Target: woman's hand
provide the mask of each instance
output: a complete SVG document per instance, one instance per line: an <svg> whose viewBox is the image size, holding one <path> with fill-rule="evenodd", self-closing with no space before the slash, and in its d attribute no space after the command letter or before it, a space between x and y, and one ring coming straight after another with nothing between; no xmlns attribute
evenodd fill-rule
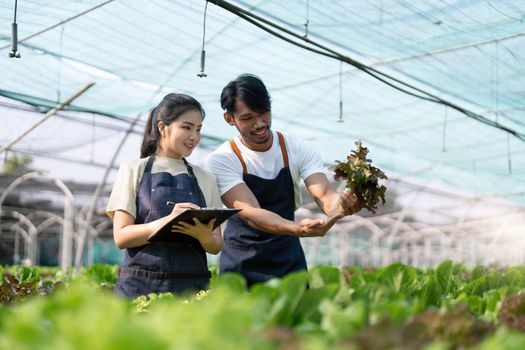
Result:
<svg viewBox="0 0 525 350"><path fill-rule="evenodd" d="M193 218L194 224L182 222L172 225L172 233L179 232L191 236L198 240L205 251L212 254L217 254L222 249L223 243L220 227L213 229L215 219L210 220L206 225L196 218Z"/></svg>
<svg viewBox="0 0 525 350"><path fill-rule="evenodd" d="M213 229L213 225L215 221L215 219L210 220L207 224L202 223L199 219L193 217L194 224L189 223L181 221L176 224L172 225L172 232L180 232L186 234L195 238L200 241L206 241L211 238L212 233Z"/></svg>
<svg viewBox="0 0 525 350"><path fill-rule="evenodd" d="M188 202L184 202L182 203L176 203L170 215L173 218L179 215L183 212L189 209L201 209L199 206L193 203Z"/></svg>
<svg viewBox="0 0 525 350"><path fill-rule="evenodd" d="M216 221L213 219L207 224L200 222L197 218L193 218L194 224L189 223L181 221L173 225L172 226L171 232L178 232L186 234L195 238L200 241L210 237L213 230L213 223ZM192 203L185 202L183 203L177 203L173 209L170 216L175 217L179 215L185 211L191 209L200 209L200 207Z"/></svg>

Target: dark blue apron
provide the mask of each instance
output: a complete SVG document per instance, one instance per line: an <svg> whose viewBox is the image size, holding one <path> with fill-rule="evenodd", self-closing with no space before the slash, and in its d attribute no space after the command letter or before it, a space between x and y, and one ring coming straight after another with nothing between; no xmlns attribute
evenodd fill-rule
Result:
<svg viewBox="0 0 525 350"><path fill-rule="evenodd" d="M124 260L119 269L115 292L120 295L132 298L150 293L158 293L165 292L180 293L190 290L199 290L207 288L211 274L208 269L206 254L198 240L188 235L180 233L172 233L176 236L168 242L153 242L140 247L126 249ZM206 206L205 200L192 169L188 162L183 159L189 174L179 174L174 176L167 172L150 173L155 156L150 156L138 189L136 201L137 213L135 224L140 224L150 222L170 214L174 207L166 205L166 201L178 202L191 202L202 207Z"/></svg>
<svg viewBox="0 0 525 350"><path fill-rule="evenodd" d="M228 220L224 233L224 243L220 258L220 272L234 272L241 273L246 279L248 286L258 282L263 282L275 277L282 277L290 272L307 269L305 256L298 237L294 236L273 234L258 230L251 227L236 215ZM272 179L266 179L247 173L246 165L238 148L234 142L230 140L230 145L240 160L243 167L243 180L258 200L260 207L275 213L286 219L293 221L295 208L294 186L288 163L288 156L282 134L277 132L285 166L281 169L276 178Z"/></svg>

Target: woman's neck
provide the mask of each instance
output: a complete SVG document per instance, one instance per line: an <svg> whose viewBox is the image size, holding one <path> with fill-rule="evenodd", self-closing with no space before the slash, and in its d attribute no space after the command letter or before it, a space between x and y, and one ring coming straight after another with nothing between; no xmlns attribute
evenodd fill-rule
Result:
<svg viewBox="0 0 525 350"><path fill-rule="evenodd" d="M171 153L167 152L157 152L155 155L160 158L167 158L179 160L182 160L182 155L178 154Z"/></svg>

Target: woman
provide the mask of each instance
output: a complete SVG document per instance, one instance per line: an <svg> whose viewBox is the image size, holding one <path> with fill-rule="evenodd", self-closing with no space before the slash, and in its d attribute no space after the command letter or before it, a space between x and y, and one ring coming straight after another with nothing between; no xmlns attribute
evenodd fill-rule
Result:
<svg viewBox="0 0 525 350"><path fill-rule="evenodd" d="M199 167L190 165L185 158L190 155L200 141L204 112L199 102L187 95L171 93L165 96L158 106L151 111L147 123L141 147L141 160L121 164L108 204L107 213L113 220L114 239L117 246L125 251L124 261L120 267L115 292L120 295L133 298L140 295L164 292L180 293L189 290L206 289L211 275L207 267L206 253L217 254L221 249L223 244L220 228L213 230L213 221L204 224L195 219L195 225L183 223L172 226L175 231L169 241L147 242L149 237L183 211L207 206L214 207L222 207L214 175Z"/></svg>

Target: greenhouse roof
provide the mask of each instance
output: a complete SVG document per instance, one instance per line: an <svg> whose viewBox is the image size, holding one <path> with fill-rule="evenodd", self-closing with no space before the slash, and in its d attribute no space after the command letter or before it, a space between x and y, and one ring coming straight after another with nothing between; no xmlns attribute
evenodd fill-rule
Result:
<svg viewBox="0 0 525 350"><path fill-rule="evenodd" d="M499 1L449 0L282 1L274 0L244 1L185 1L19 0L16 15L20 58L11 58L11 24L14 20L15 0L2 0L0 5L0 95L8 98L2 100L0 144L5 145L39 118L33 111L46 111L74 94L91 81L96 84L72 102L71 110L93 113L63 112L44 123L13 147L13 151L28 152L35 158L52 156L65 163L108 163L123 132L138 114L141 118L125 148L119 159L135 157L147 112L169 91L189 93L203 103L207 116L203 130L203 146L214 147L221 141L235 136L235 131L223 121L219 98L222 87L241 73L254 73L264 80L272 97L273 127L306 138L318 148L327 164L344 159L359 138L370 150L370 158L394 180L417 179L423 183L438 183L478 196L501 197L522 207L525 203L525 2L514 0ZM203 47L206 53L204 67L200 67ZM27 102L35 109L9 99Z"/></svg>

